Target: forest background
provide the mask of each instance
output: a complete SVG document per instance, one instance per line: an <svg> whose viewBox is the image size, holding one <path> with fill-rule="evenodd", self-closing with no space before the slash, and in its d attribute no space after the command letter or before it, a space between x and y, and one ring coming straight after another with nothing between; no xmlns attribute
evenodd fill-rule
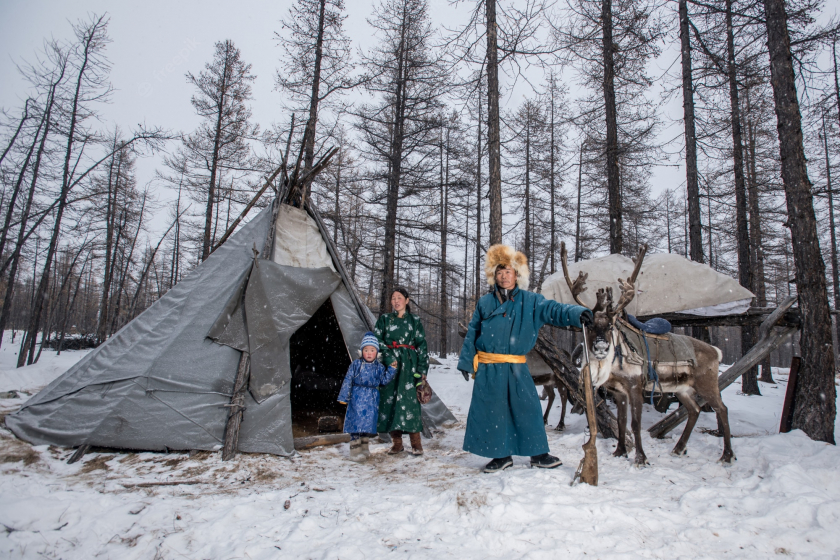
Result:
<svg viewBox="0 0 840 560"><path fill-rule="evenodd" d="M458 351L457 322L466 320L485 287L481 259L491 239L506 241L529 255L534 288L559 268L559 243L566 240L575 261L615 252L633 255L644 242L655 252L676 252L738 278L756 294L756 306L771 306L796 291L794 254L783 181L762 2L723 0L697 2L612 0L495 1L498 28L498 141L494 143L488 91L484 2L436 0L253 2L236 9L224 2L126 4L4 3L0 20L2 121L0 279L3 299L0 328L21 331L19 365L36 361L42 347L100 343L160 297L211 253L249 200L286 157L294 162L300 149L306 167L333 146L340 152L310 188L356 285L374 313L385 311L391 287L405 284L424 322L433 352ZM833 308L840 309L833 201L840 157L840 88L837 77L836 6L808 0L786 2L816 227L824 268L815 264ZM737 354L753 333L712 332L713 342ZM693 96L694 149L687 149L685 91ZM321 67L317 107L312 104L313 70ZM606 49L605 8L610 15L612 49ZM314 63L321 28L321 65Z"/></svg>

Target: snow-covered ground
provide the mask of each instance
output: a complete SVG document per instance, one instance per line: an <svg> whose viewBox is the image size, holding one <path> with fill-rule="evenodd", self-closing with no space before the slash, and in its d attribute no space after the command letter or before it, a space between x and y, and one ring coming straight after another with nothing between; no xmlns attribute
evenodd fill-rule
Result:
<svg viewBox="0 0 840 560"><path fill-rule="evenodd" d="M224 464L217 453L88 453L80 463L66 465L71 450L25 444L0 428L0 558L213 558L315 558L368 559L394 555L405 558L751 558L837 558L840 554L840 453L836 447L811 441L800 432L777 434L786 377L777 371L778 386L761 384L762 398L739 395L737 382L725 392L738 460L728 467L718 463L722 441L700 430L715 427L713 414L703 414L684 458L669 455L681 428L664 440L644 439L650 467L636 469L629 459L611 457L614 440L598 441L600 486L569 485L583 451L585 418L570 414L564 434L552 431L560 413L558 398L546 428L551 448L566 464L550 471L527 468L527 458L516 458L515 467L493 476L479 473L486 459L462 452L463 424L424 440L424 457L386 456L387 445L375 444L370 462L359 465L348 462L346 445L314 449L291 460L267 455L242 455ZM40 364L12 372L14 347L5 343L0 351L0 391L38 388L80 358L84 352L43 353ZM468 410L472 384L465 382L449 358L430 372L430 383L463 423ZM18 407L26 396L0 400L0 414ZM662 416L646 405L645 428Z"/></svg>

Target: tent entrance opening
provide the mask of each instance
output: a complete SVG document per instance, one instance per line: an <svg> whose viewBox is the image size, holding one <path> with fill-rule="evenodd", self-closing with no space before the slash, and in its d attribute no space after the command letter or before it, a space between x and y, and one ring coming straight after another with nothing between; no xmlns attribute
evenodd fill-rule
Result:
<svg viewBox="0 0 840 560"><path fill-rule="evenodd" d="M294 438L319 434L318 419L323 416L337 416L339 420L339 427L343 427L343 421L346 407L337 401L343 379L351 362L329 297L310 319L294 333L290 340L290 365L292 373L291 394L292 423Z"/></svg>

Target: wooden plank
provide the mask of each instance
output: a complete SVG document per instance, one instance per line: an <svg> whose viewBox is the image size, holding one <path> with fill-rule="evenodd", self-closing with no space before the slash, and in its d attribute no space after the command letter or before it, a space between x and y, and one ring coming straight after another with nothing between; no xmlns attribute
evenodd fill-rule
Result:
<svg viewBox="0 0 840 560"><path fill-rule="evenodd" d="M351 434L343 433L341 434L328 434L298 438L294 438L294 448L297 450L302 450L309 449L320 446L331 445L342 443L350 441Z"/></svg>
<svg viewBox="0 0 840 560"><path fill-rule="evenodd" d="M90 445L86 444L82 444L84 445L79 446L70 458L68 459L67 464L72 464L80 460L87 452L90 448Z"/></svg>
<svg viewBox="0 0 840 560"><path fill-rule="evenodd" d="M786 392L781 419L779 433L788 433L792 428L792 421L795 404L795 399L796 385L801 362L801 358L797 356L793 356L791 361Z"/></svg>
<svg viewBox="0 0 840 560"><path fill-rule="evenodd" d="M225 432L224 445L222 455L222 460L227 461L235 457L239 433L245 408L244 404L245 394L247 390L247 383L250 372L250 354L242 351L236 376L233 395L229 406L230 410Z"/></svg>
<svg viewBox="0 0 840 560"><path fill-rule="evenodd" d="M746 313L720 316L702 316L679 313L668 313L656 315L669 321L673 327L690 327L729 326L757 326L764 322L773 312L777 308L763 307L750 307ZM776 325L781 326L797 326L801 323L799 308L794 308L786 311ZM640 316L636 318L643 322L655 316Z"/></svg>

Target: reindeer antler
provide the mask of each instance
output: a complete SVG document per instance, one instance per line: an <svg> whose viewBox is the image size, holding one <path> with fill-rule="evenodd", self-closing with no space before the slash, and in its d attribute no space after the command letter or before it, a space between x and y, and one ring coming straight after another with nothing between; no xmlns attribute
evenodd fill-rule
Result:
<svg viewBox="0 0 840 560"><path fill-rule="evenodd" d="M578 304L584 307L589 307L579 298L579 294L586 291L585 282L589 275L580 271L578 276L574 282L570 279L567 262L568 256L564 240L561 244L561 263L565 279L570 290L572 296Z"/></svg>
<svg viewBox="0 0 840 560"><path fill-rule="evenodd" d="M646 243L640 248L639 253L635 260L635 266L631 276L625 281L620 278L618 280L621 291L621 295L614 312L614 316L618 316L625 307L631 302L635 295L635 284L645 256L648 247Z"/></svg>

